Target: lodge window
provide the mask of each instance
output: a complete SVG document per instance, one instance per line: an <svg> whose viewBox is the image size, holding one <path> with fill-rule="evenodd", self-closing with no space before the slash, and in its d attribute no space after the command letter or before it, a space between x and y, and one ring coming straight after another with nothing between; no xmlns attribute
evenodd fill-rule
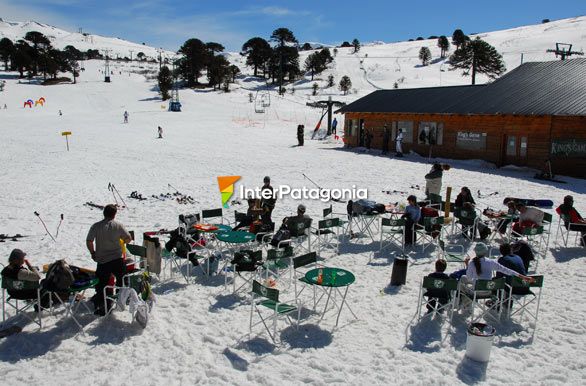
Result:
<svg viewBox="0 0 586 386"><path fill-rule="evenodd" d="M519 156L522 157L526 157L527 155L528 142L527 137L520 137L520 143Z"/></svg>
<svg viewBox="0 0 586 386"><path fill-rule="evenodd" d="M419 128L418 132L417 143L423 145L443 145L443 123L439 122L419 122Z"/></svg>
<svg viewBox="0 0 586 386"><path fill-rule="evenodd" d="M413 131L414 125L413 121L394 121L392 124L392 139L394 140L397 135L398 129L402 129L403 135L403 143L413 143Z"/></svg>
<svg viewBox="0 0 586 386"><path fill-rule="evenodd" d="M351 129L350 136L356 136L359 124L359 120L358 119L355 119L351 120Z"/></svg>

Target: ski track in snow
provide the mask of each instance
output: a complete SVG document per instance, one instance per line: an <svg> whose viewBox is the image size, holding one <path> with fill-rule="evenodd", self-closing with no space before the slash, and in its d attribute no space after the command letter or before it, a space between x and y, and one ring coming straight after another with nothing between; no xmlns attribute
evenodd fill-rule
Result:
<svg viewBox="0 0 586 386"><path fill-rule="evenodd" d="M80 316L87 335L78 335L73 321L49 316L41 332L29 324L22 333L0 340L0 372L10 385L38 383L113 385L129 383L118 374L126 374L132 384L272 385L277 384L441 384L583 384L586 371L583 359L586 345L586 308L578 290L585 277L584 248L561 248L555 245L556 215L548 256L539 262L539 272L546 276L536 337L532 342L528 325L504 322L495 324L498 333L488 366L478 365L464 358L466 338L464 316L455 316L455 333L448 334L447 325L428 320L408 327L415 311L420 278L432 270L433 256L417 251L417 265L409 265L407 285L388 289L393 256L389 251L379 256L377 243L344 243L340 256L326 255L325 265L349 269L358 280L350 289L347 302L360 318L356 320L344 309L338 329L331 314L318 326L314 318L302 323L299 330L279 324L282 345L274 347L266 333L248 335L250 308L247 299L223 290L223 277L200 278L188 287L180 276L156 288L157 302L146 330L131 322L128 313L118 312L105 320L89 315ZM0 107L7 103L10 109L0 111L2 147L0 154L0 233L32 235L17 242L0 243L2 263L14 246L24 249L35 266L63 258L75 265L94 267L83 244L89 226L101 218L101 211L82 205L89 200L102 205L113 200L107 184L114 183L129 206L119 212L118 219L139 236L143 231L177 227L177 215L220 206L216 175L240 175L246 187L260 186L264 175L270 175L274 185L313 186L302 176L303 172L324 188L369 187L370 198L380 202L405 201L406 196L382 194L381 190L401 190L421 196L424 192L409 188L414 184L424 185L423 177L430 167L426 159L411 155L399 161L360 149L348 151L333 140L313 141L308 139L320 116L320 110L303 107L307 99L302 88L281 98L272 93L266 114L255 114L246 90L237 88L229 94L181 89L183 113L169 113L162 109L150 82L135 73L128 76L126 64L114 64L113 84L101 83L100 62L89 61L78 85L42 87L19 83L11 78L0 98ZM452 186L455 194L462 185L484 192L499 191L499 195L477 200L480 207L501 208L505 196L552 198L557 205L566 194L573 194L579 211L586 212L586 181L564 177L568 184L552 184L530 178L534 172L516 168L492 169L482 162L439 160L449 162L453 168L444 174L443 187ZM135 190L147 197L173 191L168 183L199 201L194 205L180 205L172 200L136 201L126 197ZM402 74L388 71L396 62L390 58L388 63L378 60L381 77L371 77L379 84L390 85ZM339 51L336 70L341 76L347 68L360 73L355 56ZM272 218L277 222L294 212L297 201L279 201ZM65 217L56 244L46 234L33 212L37 210L54 235L61 212ZM302 148L293 147L297 123L306 124L306 145ZM308 213L316 220L328 203L306 202ZM372 89L364 75L350 76L361 94ZM46 97L45 108L22 109L23 100ZM72 131L68 153L60 131ZM158 124L164 128L164 140L155 139ZM122 124L123 110L130 112L130 123ZM345 205L333 203L335 212L345 213ZM385 46L364 47L371 55ZM437 81L437 75L429 76L424 81Z"/></svg>

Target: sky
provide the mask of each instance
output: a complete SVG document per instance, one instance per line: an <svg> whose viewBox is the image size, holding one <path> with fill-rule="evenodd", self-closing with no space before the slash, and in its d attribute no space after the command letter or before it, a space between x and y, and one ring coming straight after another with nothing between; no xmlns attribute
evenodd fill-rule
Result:
<svg viewBox="0 0 586 386"><path fill-rule="evenodd" d="M586 0L496 0L481 2L456 0L447 2L424 0L399 1L391 0L332 1L328 0L271 0L232 1L188 0L181 2L157 0L29 0L22 2L14 0L0 0L0 18L9 21L25 21L32 20L52 25L73 32L81 28L86 32L114 37L175 51L189 38L198 38L206 42L214 41L222 44L230 51L239 51L243 43L256 35L268 39L275 28L286 27L293 31L299 42L316 42L328 44L337 44L357 38L361 42L383 41L393 42L434 35L451 35L456 28L462 29L466 34L486 32L539 23L546 18L553 20L586 15Z"/></svg>

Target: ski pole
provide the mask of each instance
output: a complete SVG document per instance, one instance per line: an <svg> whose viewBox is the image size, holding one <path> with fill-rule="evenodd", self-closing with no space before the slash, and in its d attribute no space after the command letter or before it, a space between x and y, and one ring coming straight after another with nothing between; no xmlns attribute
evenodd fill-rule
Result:
<svg viewBox="0 0 586 386"><path fill-rule="evenodd" d="M62 213L60 216L60 220L58 225L55 237L56 239L58 236L60 227L64 219L64 215Z"/></svg>
<svg viewBox="0 0 586 386"><path fill-rule="evenodd" d="M113 189L116 193L122 202L124 206L124 207L128 207L123 198L120 194L116 187L112 184Z"/></svg>
<svg viewBox="0 0 586 386"><path fill-rule="evenodd" d="M170 184L168 184L168 187L175 190L177 192L175 193L180 193L178 189L174 187Z"/></svg>
<svg viewBox="0 0 586 386"><path fill-rule="evenodd" d="M54 242L56 242L55 238L52 236L47 227L45 223L40 216L40 214L36 211L33 213L38 217L45 229L47 234L49 235Z"/></svg>
<svg viewBox="0 0 586 386"><path fill-rule="evenodd" d="M109 182L108 188L109 192L110 190L112 194L115 201L116 206L118 206L118 201L115 194L113 189L113 185L110 183Z"/></svg>

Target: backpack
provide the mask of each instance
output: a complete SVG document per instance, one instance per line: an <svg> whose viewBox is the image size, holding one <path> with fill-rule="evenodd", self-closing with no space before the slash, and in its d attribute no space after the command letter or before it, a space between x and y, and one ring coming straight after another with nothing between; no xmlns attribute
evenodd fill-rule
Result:
<svg viewBox="0 0 586 386"><path fill-rule="evenodd" d="M234 259L230 263L234 265L236 272L253 272L257 270L257 265L261 264L261 260L256 260L256 256L252 251L239 251L234 254ZM262 261L262 254L260 257Z"/></svg>
<svg viewBox="0 0 586 386"><path fill-rule="evenodd" d="M355 214L372 214L377 211L376 210L376 202L370 200L360 199L357 201L353 202L352 208L352 212Z"/></svg>
<svg viewBox="0 0 586 386"><path fill-rule="evenodd" d="M477 228L479 233L479 236L481 240L485 240L491 233L491 229L489 227L485 222L481 221L480 220L477 224Z"/></svg>
<svg viewBox="0 0 586 386"><path fill-rule="evenodd" d="M291 238L291 234L289 230L282 228L281 227L274 235L270 242L271 246L277 247L281 241L285 240L289 240ZM283 246L287 246L291 243L285 243L281 245Z"/></svg>
<svg viewBox="0 0 586 386"><path fill-rule="evenodd" d="M69 289L75 280L72 270L67 263L63 260L58 260L49 266L46 276L43 282L43 285L46 290L55 292L56 291L65 291Z"/></svg>

